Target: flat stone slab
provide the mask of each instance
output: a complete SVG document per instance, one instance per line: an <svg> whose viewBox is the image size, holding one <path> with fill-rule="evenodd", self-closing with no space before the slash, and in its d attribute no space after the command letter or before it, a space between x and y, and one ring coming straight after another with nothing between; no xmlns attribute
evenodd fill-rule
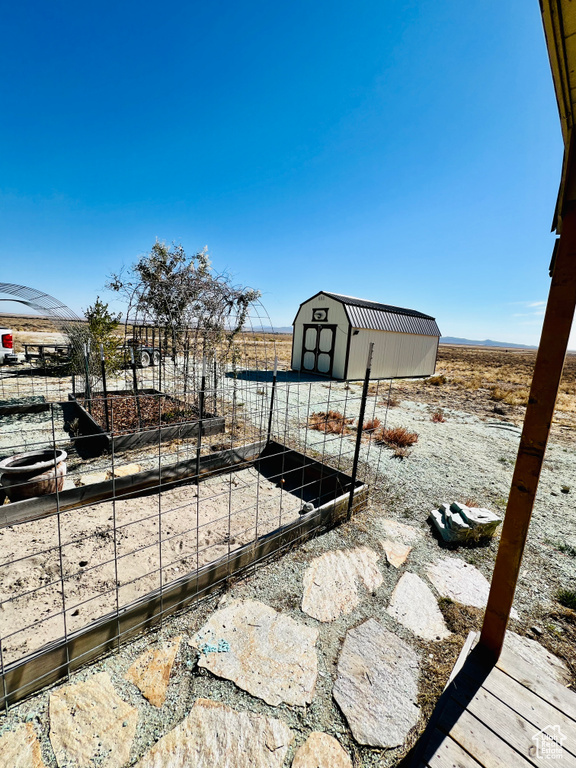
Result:
<svg viewBox="0 0 576 768"><path fill-rule="evenodd" d="M421 578L415 574L407 572L399 580L393 592L387 611L394 619L423 639L431 641L438 641L447 638L450 634L436 600L431 590Z"/></svg>
<svg viewBox="0 0 576 768"><path fill-rule="evenodd" d="M42 758L40 744L36 736L32 723L26 723L18 726L12 731L8 731L0 737L0 768L46 768Z"/></svg>
<svg viewBox="0 0 576 768"><path fill-rule="evenodd" d="M231 680L242 689L275 707L283 702L291 705L304 706L312 701L317 678L317 656L315 646L318 636L318 630L301 624L258 601L248 600L234 600L215 612L204 626L188 643L200 651L199 665L224 678Z"/></svg>
<svg viewBox="0 0 576 768"><path fill-rule="evenodd" d="M113 475L118 478L124 477L141 472L142 470L141 465L134 463L116 466L115 466Z"/></svg>
<svg viewBox="0 0 576 768"><path fill-rule="evenodd" d="M426 572L430 580L441 596L445 597L464 605L480 608L485 608L488 598L490 586L488 581L478 569L458 558L444 557L427 567ZM518 618L518 612L513 608L511 614L514 618Z"/></svg>
<svg viewBox="0 0 576 768"><path fill-rule="evenodd" d="M106 471L99 471L101 472L84 473L76 479L76 483L78 486L82 486L104 482L109 479L109 473Z"/></svg>
<svg viewBox="0 0 576 768"><path fill-rule="evenodd" d="M505 636L504 647L521 657L524 661L533 666L538 668L545 676L553 679L565 686L569 685L571 681L569 670L564 662L545 648L537 641L517 634L508 630Z"/></svg>
<svg viewBox="0 0 576 768"><path fill-rule="evenodd" d="M288 748L293 738L293 733L285 723L280 720L260 715L237 711L219 702L205 699L197 699L186 719L157 742L152 748L137 764L136 768L282 768Z"/></svg>
<svg viewBox="0 0 576 768"><path fill-rule="evenodd" d="M397 569L399 568L405 563L413 547L402 543L398 541L389 540L385 540L380 543L384 550L386 557L388 563Z"/></svg>
<svg viewBox="0 0 576 768"><path fill-rule="evenodd" d="M347 632L338 663L337 678L333 690L334 697L347 720L356 741L361 744L377 747L390 748L403 744L409 731L418 721L420 710L416 703L418 692L419 659L416 653L410 646L373 619L369 620Z"/></svg>
<svg viewBox="0 0 576 768"><path fill-rule="evenodd" d="M408 525L389 518L378 519L378 526L386 538L401 542L405 544L409 544L413 545L423 538L422 532L413 526Z"/></svg>
<svg viewBox="0 0 576 768"><path fill-rule="evenodd" d="M138 687L146 699L155 706L161 707L165 700L172 668L182 637L178 637L155 650L149 650L140 655L127 671L124 677Z"/></svg>
<svg viewBox="0 0 576 768"><path fill-rule="evenodd" d="M359 547L354 549L329 551L312 560L304 575L303 586L302 611L322 622L332 622L342 614L350 613L360 603L359 585L363 584L367 591L373 592L382 584L383 578L377 564L380 554L367 547Z"/></svg>
<svg viewBox="0 0 576 768"><path fill-rule="evenodd" d="M291 768L353 768L352 762L348 754L334 737L322 732L313 732L309 736L305 743L297 750L292 763Z"/></svg>
<svg viewBox="0 0 576 768"><path fill-rule="evenodd" d="M89 680L65 686L51 694L49 702L50 728L50 739L58 766L69 768L88 768L97 765L101 768L122 768L128 763L138 718L138 710L124 702L116 693L108 674L104 672L93 675Z"/></svg>

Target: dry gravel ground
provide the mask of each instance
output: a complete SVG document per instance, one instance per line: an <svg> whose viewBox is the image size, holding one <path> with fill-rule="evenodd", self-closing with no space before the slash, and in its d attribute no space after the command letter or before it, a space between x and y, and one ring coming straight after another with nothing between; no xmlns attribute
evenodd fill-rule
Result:
<svg viewBox="0 0 576 768"><path fill-rule="evenodd" d="M223 701L235 708L282 718L298 735L295 748L315 729L334 734L353 757L355 767L396 766L416 735L415 731L404 747L386 751L357 746L331 694L337 661L346 630L372 617L412 645L420 655L420 704L424 712L417 730L422 728L469 630L479 627L482 611L439 599L439 604L453 636L441 644L422 642L387 615L386 608L401 572L379 561L384 583L372 594L365 592L358 607L329 624L320 624L300 610L304 572L313 558L330 550L366 545L381 553L381 519L389 517L414 526L422 532L404 568L425 578L425 566L443 556L459 557L476 566L489 580L498 544L497 538L486 546L473 548L447 546L434 535L427 520L430 509L445 500L471 501L503 514L519 440L523 408L518 402L534 353L506 353L490 350L472 353L441 349L438 371L447 380L434 386L421 381L393 382L391 393L397 405L387 406L388 384L382 384L370 397L367 418L377 417L391 426L401 426L418 433L418 441L405 459L394 458L393 451L364 437L361 456L361 474L371 481L370 506L350 522L306 544L228 586L229 597L257 599L320 631L318 646L319 676L314 700L308 707L270 706L196 666L196 655L187 643L218 604L218 596L166 622L163 627L73 676L73 680L83 680L98 671L108 670L121 697L140 709L140 717L132 757L133 763L163 734L183 719L198 696ZM511 621L511 629L536 639L567 662L576 686L576 613L562 607L555 598L558 588L574 589L576 580L576 459L574 439L574 358L569 358L562 402L546 457L515 603L519 618ZM279 412L286 414L275 425L278 434L316 454L349 467L355 436L326 435L306 428L308 412L336 407L350 417L358 418L359 386L320 382L287 385L279 389ZM180 634L184 636L172 675L166 704L159 710L149 705L123 675L142 650ZM47 691L13 708L0 724L0 730L12 728L16 722L32 721L41 740L46 765L56 765L48 740ZM256 386L245 392L246 411L250 413L258 396ZM437 424L430 419L440 406L446 421ZM492 387L507 387L504 401ZM512 382L513 370L519 369L518 383ZM493 371L498 369L501 379L494 380ZM515 361L511 369L505 359Z"/></svg>

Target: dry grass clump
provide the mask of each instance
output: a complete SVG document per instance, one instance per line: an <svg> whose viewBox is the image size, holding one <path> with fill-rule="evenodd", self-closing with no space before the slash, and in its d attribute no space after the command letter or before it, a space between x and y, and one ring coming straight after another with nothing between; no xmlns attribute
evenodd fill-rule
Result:
<svg viewBox="0 0 576 768"><path fill-rule="evenodd" d="M442 409L440 408L433 412L431 417L431 421L435 423L444 423L446 420Z"/></svg>
<svg viewBox="0 0 576 768"><path fill-rule="evenodd" d="M484 382L482 376L479 374L471 374L473 375L459 376L455 376L451 378L450 383L456 386L467 390L476 391L481 388Z"/></svg>
<svg viewBox="0 0 576 768"><path fill-rule="evenodd" d="M362 429L364 432L371 433L375 432L381 425L381 419L375 418L368 421L364 422Z"/></svg>
<svg viewBox="0 0 576 768"><path fill-rule="evenodd" d="M389 398L385 398L378 402L378 406L385 407L391 408L399 406L400 402L399 398L391 394Z"/></svg>
<svg viewBox="0 0 576 768"><path fill-rule="evenodd" d="M347 435L352 431L346 426L350 424L355 420L352 418L347 418L338 411L331 410L327 412L313 412L308 419L308 427L325 433Z"/></svg>
<svg viewBox="0 0 576 768"><path fill-rule="evenodd" d="M418 434L410 432L403 427L391 427L387 428L380 428L375 432L375 436L378 442L382 443L390 447L398 449L406 449L415 444L418 440Z"/></svg>
<svg viewBox="0 0 576 768"><path fill-rule="evenodd" d="M509 405L516 406L526 406L528 402L529 390L525 388L509 388L496 385L490 388L490 399L496 401L501 401Z"/></svg>
<svg viewBox="0 0 576 768"><path fill-rule="evenodd" d="M441 386L447 384L447 377L443 374L432 376L425 380L425 384L432 386Z"/></svg>

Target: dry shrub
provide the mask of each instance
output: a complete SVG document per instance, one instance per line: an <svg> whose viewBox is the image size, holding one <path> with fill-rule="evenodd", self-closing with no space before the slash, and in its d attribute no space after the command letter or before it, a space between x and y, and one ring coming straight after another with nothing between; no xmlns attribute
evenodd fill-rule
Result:
<svg viewBox="0 0 576 768"><path fill-rule="evenodd" d="M437 410L433 412L431 417L431 421L435 423L444 423L446 420L442 409L437 409Z"/></svg>
<svg viewBox="0 0 576 768"><path fill-rule="evenodd" d="M362 431L371 433L378 429L381 425L381 419L375 418L363 423Z"/></svg>
<svg viewBox="0 0 576 768"><path fill-rule="evenodd" d="M391 428L381 428L376 431L375 436L377 441L394 448L405 449L415 444L418 440L418 434L410 432L403 427L395 427Z"/></svg>
<svg viewBox="0 0 576 768"><path fill-rule="evenodd" d="M425 384L433 386L441 386L447 383L447 377L443 374L432 376L425 380Z"/></svg>
<svg viewBox="0 0 576 768"><path fill-rule="evenodd" d="M323 432L333 434L340 434L345 435L351 432L347 425L352 423L355 419L346 417L338 411L331 410L327 412L313 412L308 419L308 427Z"/></svg>

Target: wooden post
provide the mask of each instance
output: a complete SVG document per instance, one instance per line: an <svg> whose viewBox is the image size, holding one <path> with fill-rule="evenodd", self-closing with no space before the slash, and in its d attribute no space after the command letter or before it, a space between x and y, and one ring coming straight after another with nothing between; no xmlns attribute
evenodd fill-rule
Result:
<svg viewBox="0 0 576 768"><path fill-rule="evenodd" d="M516 463L481 635L480 643L493 658L497 658L501 651L512 604L552 420L576 303L576 205L564 213L561 237L557 250L546 311Z"/></svg>

